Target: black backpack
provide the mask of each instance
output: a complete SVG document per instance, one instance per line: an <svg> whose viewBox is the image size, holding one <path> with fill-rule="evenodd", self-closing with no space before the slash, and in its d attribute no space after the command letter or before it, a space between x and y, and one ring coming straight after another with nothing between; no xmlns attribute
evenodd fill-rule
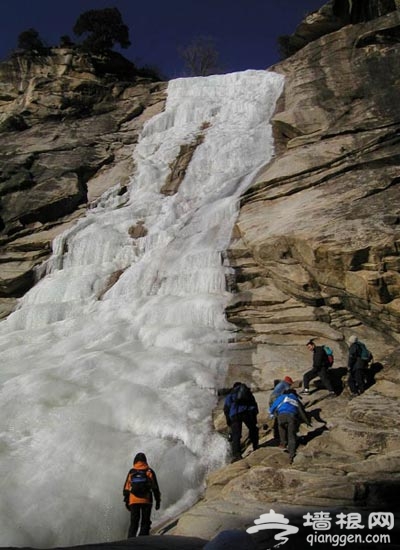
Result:
<svg viewBox="0 0 400 550"><path fill-rule="evenodd" d="M372 361L373 357L372 353L369 350L363 342L359 341L357 343L358 354L360 358L368 362Z"/></svg>
<svg viewBox="0 0 400 550"><path fill-rule="evenodd" d="M241 383L236 390L233 399L236 404L241 405L249 405L253 404L253 397L252 393L250 389L246 384L242 383Z"/></svg>
<svg viewBox="0 0 400 550"><path fill-rule="evenodd" d="M148 497L151 490L152 485L147 473L151 470L147 469L132 469L130 479L131 486L130 491L133 495L137 497L142 498Z"/></svg>

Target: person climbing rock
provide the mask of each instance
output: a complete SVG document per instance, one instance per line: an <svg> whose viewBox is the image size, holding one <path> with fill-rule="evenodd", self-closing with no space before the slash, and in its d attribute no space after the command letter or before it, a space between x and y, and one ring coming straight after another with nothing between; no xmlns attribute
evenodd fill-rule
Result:
<svg viewBox="0 0 400 550"><path fill-rule="evenodd" d="M280 441L280 447L288 449L290 462L292 463L296 453L297 445L297 433L301 420L305 422L309 427L311 425L300 398L295 390L291 388L284 392L274 401L269 410L271 416L277 416Z"/></svg>
<svg viewBox="0 0 400 550"><path fill-rule="evenodd" d="M151 524L151 516L153 497L154 496L156 510L160 509L161 496L155 472L148 466L146 455L141 452L135 455L133 466L128 473L123 490L123 494L125 505L131 514L128 538L135 537L137 533L141 536L149 535Z"/></svg>
<svg viewBox="0 0 400 550"><path fill-rule="evenodd" d="M348 384L351 394L353 397L364 393L366 386L366 373L369 362L372 360L372 355L363 342L359 341L357 336L353 335L349 339L348 365L349 373Z"/></svg>
<svg viewBox="0 0 400 550"><path fill-rule="evenodd" d="M330 365L328 356L323 346L316 346L313 340L309 340L306 345L309 350L313 353L313 357L312 368L303 375L303 390L299 393L305 394L309 394L309 384L314 378L319 377L322 383L332 397L335 393L327 371Z"/></svg>
<svg viewBox="0 0 400 550"><path fill-rule="evenodd" d="M285 391L286 391L292 387L293 383L293 379L289 376L285 376L282 380L275 384L274 388L269 398L269 405L271 406L275 399Z"/></svg>
<svg viewBox="0 0 400 550"><path fill-rule="evenodd" d="M276 383L273 390L270 395L269 400L269 406L271 406L277 397L283 393L291 388L293 384L293 380L290 376L285 376L282 380ZM278 426L277 415L274 416L273 428L274 442L278 445L280 440Z"/></svg>
<svg viewBox="0 0 400 550"><path fill-rule="evenodd" d="M227 424L231 429L232 443L231 441L232 451L232 463L241 459L241 447L242 425L245 424L249 431L249 437L255 451L258 447L259 439L259 430L257 424L257 416L259 411L257 403L253 394L248 386L240 382L235 382L230 392L225 399L224 406L224 412Z"/></svg>

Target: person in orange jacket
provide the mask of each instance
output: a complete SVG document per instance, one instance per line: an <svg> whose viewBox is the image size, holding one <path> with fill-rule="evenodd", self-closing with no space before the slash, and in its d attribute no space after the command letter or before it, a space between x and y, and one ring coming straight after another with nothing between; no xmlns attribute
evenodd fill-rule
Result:
<svg viewBox="0 0 400 550"><path fill-rule="evenodd" d="M127 538L136 537L140 524L139 536L149 535L151 524L151 514L153 499L154 495L155 507L157 511L160 507L161 496L155 472L149 467L145 453L137 453L133 462L133 466L128 473L123 490L123 495L126 508L131 512L131 520Z"/></svg>

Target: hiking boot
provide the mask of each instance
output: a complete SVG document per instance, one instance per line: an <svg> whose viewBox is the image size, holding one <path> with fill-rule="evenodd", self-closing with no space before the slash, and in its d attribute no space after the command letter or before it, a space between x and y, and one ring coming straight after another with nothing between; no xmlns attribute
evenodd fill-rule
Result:
<svg viewBox="0 0 400 550"><path fill-rule="evenodd" d="M236 462L242 459L242 456L240 455L237 455L233 456L231 460L231 464Z"/></svg>
<svg viewBox="0 0 400 550"><path fill-rule="evenodd" d="M309 394L310 392L310 390L306 388L304 388L301 392L300 390L300 394Z"/></svg>

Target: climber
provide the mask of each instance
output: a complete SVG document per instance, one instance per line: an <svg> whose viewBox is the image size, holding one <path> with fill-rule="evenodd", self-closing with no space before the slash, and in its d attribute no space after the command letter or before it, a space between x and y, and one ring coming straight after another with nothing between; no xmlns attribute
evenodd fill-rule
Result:
<svg viewBox="0 0 400 550"><path fill-rule="evenodd" d="M250 389L244 384L240 382L235 382L230 392L227 396L224 403L224 412L227 424L231 428L232 442L232 462L242 459L240 442L242 433L242 424L245 424L249 431L249 437L255 451L258 447L259 439L259 432L257 424L257 416L259 411L257 403L253 394Z"/></svg>
<svg viewBox="0 0 400 550"><path fill-rule="evenodd" d="M270 407L269 411L271 416L277 416L280 441L280 447L288 450L289 454L290 463L292 463L296 453L297 443L297 433L301 419L309 426L311 425L304 408L299 397L294 389L290 388L282 393L273 403Z"/></svg>
<svg viewBox="0 0 400 550"><path fill-rule="evenodd" d="M149 535L151 524L151 515L153 496L155 500L155 508L157 511L160 507L161 496L155 472L148 466L146 457L144 453L137 453L133 462L133 466L128 473L123 490L123 494L125 505L131 514L130 525L128 533L128 538L135 537L140 525L139 536Z"/></svg>
<svg viewBox="0 0 400 550"><path fill-rule="evenodd" d="M330 365L328 357L323 346L316 346L313 340L309 340L306 345L309 350L313 353L313 358L312 369L306 372L303 377L303 390L299 393L305 394L309 394L309 382L318 376L329 393L330 396L336 396L328 374L327 370Z"/></svg>
<svg viewBox="0 0 400 550"><path fill-rule="evenodd" d="M353 335L349 337L349 346L348 365L349 373L348 384L352 397L362 394L366 388L366 371L369 362L372 358L372 354L368 350L363 342L359 341L357 336Z"/></svg>
<svg viewBox="0 0 400 550"><path fill-rule="evenodd" d="M270 407L275 400L275 399L285 391L291 388L293 384L294 383L292 378L288 376L285 376L284 378L275 385L273 390L269 398L269 405Z"/></svg>
<svg viewBox="0 0 400 550"><path fill-rule="evenodd" d="M282 380L275 384L274 388L270 395L269 400L269 406L271 406L275 399L285 391L291 388L293 384L292 378L286 375ZM279 442L279 433L278 426L277 415L274 415L273 431L274 441L277 445Z"/></svg>

